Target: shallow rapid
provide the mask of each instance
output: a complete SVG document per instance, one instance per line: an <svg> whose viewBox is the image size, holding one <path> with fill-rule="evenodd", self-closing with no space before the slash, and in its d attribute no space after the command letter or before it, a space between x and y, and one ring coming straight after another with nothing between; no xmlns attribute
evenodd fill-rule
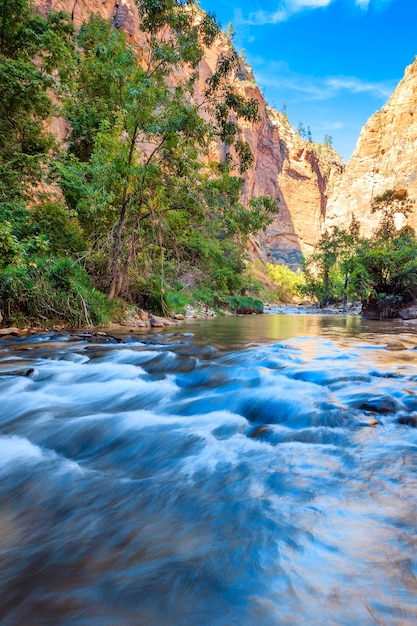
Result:
<svg viewBox="0 0 417 626"><path fill-rule="evenodd" d="M300 315L265 315L200 322L158 334L124 335L122 343L95 345L68 333L55 332L0 341L0 625L169 626L391 625L406 626L417 622L417 336L410 326L361 322L357 317L328 317ZM393 339L402 341L407 350L391 351L385 347Z"/></svg>

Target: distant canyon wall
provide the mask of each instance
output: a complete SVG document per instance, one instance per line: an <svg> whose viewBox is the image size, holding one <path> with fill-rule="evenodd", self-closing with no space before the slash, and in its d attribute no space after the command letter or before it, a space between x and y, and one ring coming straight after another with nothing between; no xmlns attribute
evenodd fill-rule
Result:
<svg viewBox="0 0 417 626"><path fill-rule="evenodd" d="M387 103L370 118L362 130L353 155L346 166L343 175L333 181L328 190L329 195L324 226L330 228L336 225L341 226L349 222L353 213L360 221L362 234L370 236L376 225L376 215L369 212L372 199L388 189L406 189L411 199L415 200L415 207L408 221L410 225L417 229L417 58L411 65L406 68L404 77Z"/></svg>

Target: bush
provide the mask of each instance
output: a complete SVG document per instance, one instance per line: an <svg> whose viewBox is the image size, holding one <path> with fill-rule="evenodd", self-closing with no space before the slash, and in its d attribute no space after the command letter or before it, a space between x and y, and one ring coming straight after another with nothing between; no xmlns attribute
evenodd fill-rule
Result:
<svg viewBox="0 0 417 626"><path fill-rule="evenodd" d="M60 256L85 250L86 244L83 238L81 228L78 221L62 203L46 202L36 206L30 211L30 234L43 235L47 238L51 252Z"/></svg>
<svg viewBox="0 0 417 626"><path fill-rule="evenodd" d="M31 324L43 326L53 323L75 327L87 325L100 325L108 322L117 305L110 302L104 294L94 289L86 272L78 263L69 259L55 258L35 258L27 264L10 265L0 272L0 305L7 323L24 325Z"/></svg>
<svg viewBox="0 0 417 626"><path fill-rule="evenodd" d="M253 298L248 296L233 296L229 297L224 298L228 304L228 308L233 312L237 314L242 314L246 315L254 313L259 314L263 314L263 305L262 301Z"/></svg>
<svg viewBox="0 0 417 626"><path fill-rule="evenodd" d="M299 295L305 283L305 275L300 272L295 272L286 266L282 265L275 265L271 263L267 263L266 268L266 274L276 283L277 295L280 301L291 301L295 296Z"/></svg>

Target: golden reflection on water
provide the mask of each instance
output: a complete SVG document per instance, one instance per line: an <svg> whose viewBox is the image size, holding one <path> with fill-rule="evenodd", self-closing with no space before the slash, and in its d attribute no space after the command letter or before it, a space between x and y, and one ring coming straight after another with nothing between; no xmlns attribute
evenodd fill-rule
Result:
<svg viewBox="0 0 417 626"><path fill-rule="evenodd" d="M308 357L331 357L335 347L348 351L353 350L365 360L386 367L403 366L417 366L417 334L413 327L397 321L383 322L361 320L360 316L346 315L327 316L312 314L265 314L263 315L240 316L188 323L183 329L194 334L197 343L209 343L221 350L235 350L253 346L291 341L291 345L295 345ZM407 349L400 351L391 351L384 348L393 340L401 341ZM317 338L328 340L328 345L315 341ZM301 342L296 340L300 338L306 338Z"/></svg>

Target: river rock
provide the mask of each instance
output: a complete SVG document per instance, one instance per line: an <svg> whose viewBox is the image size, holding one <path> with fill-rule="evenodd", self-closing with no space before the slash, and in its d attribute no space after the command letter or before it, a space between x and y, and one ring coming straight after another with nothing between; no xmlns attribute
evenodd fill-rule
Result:
<svg viewBox="0 0 417 626"><path fill-rule="evenodd" d="M185 320L185 316L182 314L176 314L174 317L174 319L178 321L182 321Z"/></svg>
<svg viewBox="0 0 417 626"><path fill-rule="evenodd" d="M6 328L0 329L0 336L5 336L10 335L19 336L17 335L21 334L21 330L19 328L15 327L10 327Z"/></svg>
<svg viewBox="0 0 417 626"><path fill-rule="evenodd" d="M416 428L417 426L417 420L415 417L409 416L403 416L398 419L398 423L401 424L410 426L414 428Z"/></svg>
<svg viewBox="0 0 417 626"><path fill-rule="evenodd" d="M392 396L381 396L373 398L362 404L359 408L365 411L372 411L376 413L382 414L395 413L399 411L403 410L407 411L407 407L401 402Z"/></svg>
<svg viewBox="0 0 417 626"><path fill-rule="evenodd" d="M406 347L401 341L397 340L393 340L387 344L385 348L386 350L395 351L400 351L408 349Z"/></svg>
<svg viewBox="0 0 417 626"><path fill-rule="evenodd" d="M122 340L116 337L100 331L92 332L78 333L74 335L78 339L83 339L90 343L97 344L120 343L124 342Z"/></svg>
<svg viewBox="0 0 417 626"><path fill-rule="evenodd" d="M172 325L172 322L168 319L153 315L151 315L150 318L150 326L154 328L168 326Z"/></svg>
<svg viewBox="0 0 417 626"><path fill-rule="evenodd" d="M30 374L33 374L35 370L34 368L27 368L29 369L12 370L14 371L7 372L3 372L2 371L1 376L15 376L28 377L32 375Z"/></svg>
<svg viewBox="0 0 417 626"><path fill-rule="evenodd" d="M404 320L416 319L417 317L417 301L412 301L414 302L410 303L399 311L399 317L403 319Z"/></svg>

